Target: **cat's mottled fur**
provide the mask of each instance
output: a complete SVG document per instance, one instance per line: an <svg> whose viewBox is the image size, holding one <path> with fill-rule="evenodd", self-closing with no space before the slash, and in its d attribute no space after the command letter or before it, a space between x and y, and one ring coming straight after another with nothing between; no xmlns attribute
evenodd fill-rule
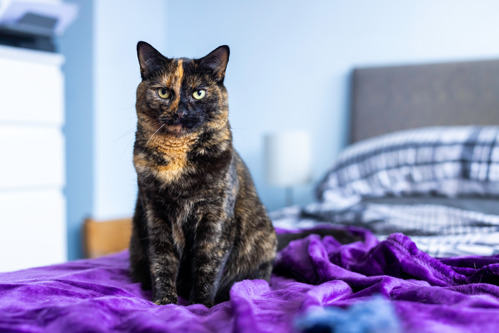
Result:
<svg viewBox="0 0 499 333"><path fill-rule="evenodd" d="M223 83L230 49L223 45L201 59L168 59L147 43L139 41L137 48L142 80L138 87L136 106L138 120L134 150L134 164L137 172L139 192L133 222L133 229L130 247L131 272L134 279L153 291L153 300L158 304L176 303L178 294L193 303L199 303L209 306L229 298L229 288L236 282L247 278L269 280L276 251L276 237L274 229L258 196L248 169L232 145L232 136L228 119L228 95Z"/></svg>

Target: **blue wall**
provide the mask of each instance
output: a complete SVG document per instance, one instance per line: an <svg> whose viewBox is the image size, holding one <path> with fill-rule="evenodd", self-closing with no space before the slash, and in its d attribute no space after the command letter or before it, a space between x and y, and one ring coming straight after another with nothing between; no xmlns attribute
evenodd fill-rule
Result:
<svg viewBox="0 0 499 333"><path fill-rule="evenodd" d="M81 228L83 220L89 216L93 210L94 172L92 164L94 159L94 128L93 91L94 77L92 68L94 63L93 54L93 1L70 1L79 4L79 17L68 29L59 44L60 48L66 59L63 69L66 75L65 94L66 118L64 129L66 140L66 182L65 193L67 205L68 259L75 259L82 256L82 245Z"/></svg>
<svg viewBox="0 0 499 333"><path fill-rule="evenodd" d="M347 133L348 109L348 76L354 66L398 64L499 57L499 21L496 14L499 10L499 3L492 0L422 0L416 1L370 0L262 1L220 1L102 0L77 1L87 9L80 14L80 21L66 33L63 51L67 58L66 73L67 77L68 209L70 258L74 258L79 237L76 231L83 215L100 219L131 216L136 193L135 176L131 161L135 123L134 96L139 77L134 46L139 38L150 42L167 56L201 57L221 44L230 44L231 52L226 82L229 91L231 118L236 147L249 165L262 198L269 210L284 206L284 190L267 185L264 180L263 137L265 133L293 129L307 129L312 135L314 146L314 183L318 180L344 145ZM296 189L298 204L304 204L312 200L312 184Z"/></svg>

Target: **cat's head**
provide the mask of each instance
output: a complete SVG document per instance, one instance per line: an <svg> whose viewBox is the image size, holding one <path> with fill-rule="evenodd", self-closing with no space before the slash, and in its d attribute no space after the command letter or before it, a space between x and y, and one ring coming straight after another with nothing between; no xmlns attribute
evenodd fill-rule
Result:
<svg viewBox="0 0 499 333"><path fill-rule="evenodd" d="M199 133L225 128L228 123L228 97L224 84L225 72L229 57L229 47L225 45L219 47L204 57L198 59L176 58L167 58L146 42L138 42L137 50L142 80L137 89L137 101L136 105L139 121L153 130L158 130L158 134L181 136L190 133Z"/></svg>

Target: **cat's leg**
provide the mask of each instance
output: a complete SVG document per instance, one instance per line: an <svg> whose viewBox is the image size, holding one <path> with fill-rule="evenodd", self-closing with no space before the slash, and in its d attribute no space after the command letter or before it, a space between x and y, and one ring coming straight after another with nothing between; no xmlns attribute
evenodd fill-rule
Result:
<svg viewBox="0 0 499 333"><path fill-rule="evenodd" d="M217 214L209 214L199 222L196 232L196 241L193 249L192 272L193 279L191 293L190 297L191 303L196 303L203 304L209 307L213 306L219 283L225 264L230 253L231 243L227 236L222 233L223 226L221 221L217 219Z"/></svg>
<svg viewBox="0 0 499 333"><path fill-rule="evenodd" d="M132 279L136 282L140 282L143 289L151 289L151 278L148 258L145 250L140 242L140 239L136 232L134 226L132 233L129 249L130 257L130 271Z"/></svg>
<svg viewBox="0 0 499 333"><path fill-rule="evenodd" d="M132 279L136 282L140 282L143 289L151 289L151 280L149 260L147 255L148 247L148 238L145 218L140 200L138 198L132 224L132 232L129 249L130 263L130 272Z"/></svg>
<svg viewBox="0 0 499 333"><path fill-rule="evenodd" d="M153 297L153 301L157 304L161 305L168 304L177 304L177 296L176 283L179 266L179 257L177 251L175 250L171 234L171 224L157 217L150 208L146 213L149 236L149 257Z"/></svg>

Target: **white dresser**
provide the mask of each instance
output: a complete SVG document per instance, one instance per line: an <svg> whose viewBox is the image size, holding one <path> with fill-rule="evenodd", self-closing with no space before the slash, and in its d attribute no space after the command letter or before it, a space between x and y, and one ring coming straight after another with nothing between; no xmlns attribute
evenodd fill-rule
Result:
<svg viewBox="0 0 499 333"><path fill-rule="evenodd" d="M63 193L65 178L64 138L62 128L64 121L64 78L61 69L64 59L62 55L3 46L0 45L0 272L50 264L66 261L67 256L65 199Z"/></svg>

